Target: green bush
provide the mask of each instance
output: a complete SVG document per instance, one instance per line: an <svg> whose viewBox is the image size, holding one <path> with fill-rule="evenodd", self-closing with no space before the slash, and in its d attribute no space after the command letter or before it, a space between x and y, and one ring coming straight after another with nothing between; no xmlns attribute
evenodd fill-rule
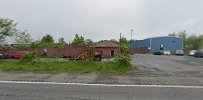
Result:
<svg viewBox="0 0 203 100"><path fill-rule="evenodd" d="M28 52L21 60L23 62L31 63L32 64L36 64L39 60L39 58L37 56L37 52L35 51L30 51L32 52Z"/></svg>
<svg viewBox="0 0 203 100"><path fill-rule="evenodd" d="M131 59L127 56L123 55L118 55L120 56L116 56L114 59L114 62L120 66L124 66L129 67L131 66L131 61L130 63Z"/></svg>
<svg viewBox="0 0 203 100"><path fill-rule="evenodd" d="M121 47L121 52L123 55L127 55L127 51L128 47L126 44L123 44Z"/></svg>

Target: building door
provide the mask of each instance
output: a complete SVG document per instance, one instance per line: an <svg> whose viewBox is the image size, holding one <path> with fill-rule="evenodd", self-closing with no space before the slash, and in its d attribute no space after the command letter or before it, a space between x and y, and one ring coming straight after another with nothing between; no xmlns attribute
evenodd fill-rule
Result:
<svg viewBox="0 0 203 100"><path fill-rule="evenodd" d="M115 51L113 50L111 50L111 57L115 56Z"/></svg>
<svg viewBox="0 0 203 100"><path fill-rule="evenodd" d="M160 44L160 50L164 50L164 44Z"/></svg>

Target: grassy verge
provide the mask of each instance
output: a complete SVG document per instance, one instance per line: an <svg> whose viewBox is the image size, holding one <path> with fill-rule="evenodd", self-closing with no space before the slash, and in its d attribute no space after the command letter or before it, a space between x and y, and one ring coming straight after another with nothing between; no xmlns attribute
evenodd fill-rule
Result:
<svg viewBox="0 0 203 100"><path fill-rule="evenodd" d="M36 64L32 64L24 62L22 62L18 60L4 60L0 61L0 70L9 71L56 71L73 72L80 72L85 73L96 72L113 73L124 73L128 72L131 68L132 67L121 66L117 66L116 64L104 62L85 61L54 61L40 62Z"/></svg>

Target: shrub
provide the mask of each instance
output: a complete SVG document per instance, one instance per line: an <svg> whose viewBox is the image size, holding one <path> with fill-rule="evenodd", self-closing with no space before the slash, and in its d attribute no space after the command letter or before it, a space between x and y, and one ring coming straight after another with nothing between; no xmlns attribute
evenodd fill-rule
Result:
<svg viewBox="0 0 203 100"><path fill-rule="evenodd" d="M21 60L21 61L26 62L33 64L36 64L39 60L39 58L37 56L37 52L35 51L30 51L32 52L28 52Z"/></svg>
<svg viewBox="0 0 203 100"><path fill-rule="evenodd" d="M126 44L123 44L121 47L121 53L125 55L127 55L127 50L128 48Z"/></svg>
<svg viewBox="0 0 203 100"><path fill-rule="evenodd" d="M129 67L131 66L130 58L128 56L120 55L118 57L117 55L114 59L114 62L120 66L124 66Z"/></svg>

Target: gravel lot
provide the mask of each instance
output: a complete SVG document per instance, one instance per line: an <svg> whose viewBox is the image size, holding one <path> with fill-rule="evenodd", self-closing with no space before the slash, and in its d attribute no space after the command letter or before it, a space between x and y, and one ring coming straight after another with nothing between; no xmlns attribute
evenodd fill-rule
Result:
<svg viewBox="0 0 203 100"><path fill-rule="evenodd" d="M135 67L136 68L138 69L140 74L145 75L150 75L167 76L190 76L199 77L203 77L203 58L198 58L186 56L171 56L159 55L141 54L136 54L132 56L132 61Z"/></svg>

